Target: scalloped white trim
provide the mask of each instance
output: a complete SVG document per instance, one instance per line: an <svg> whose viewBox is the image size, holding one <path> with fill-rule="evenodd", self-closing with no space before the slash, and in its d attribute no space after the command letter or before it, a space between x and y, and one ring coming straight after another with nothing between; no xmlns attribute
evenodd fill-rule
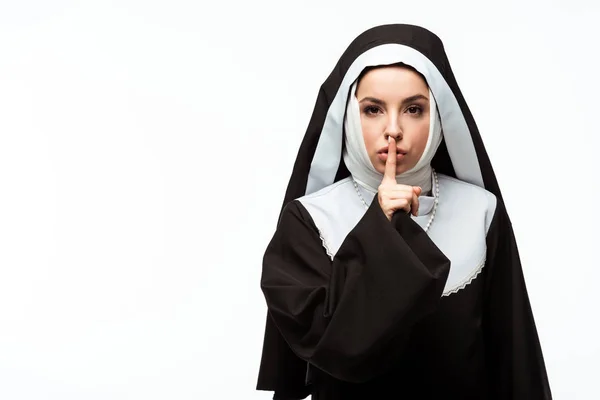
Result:
<svg viewBox="0 0 600 400"><path fill-rule="evenodd" d="M467 277L462 281L462 283L447 291L442 294L442 297L448 296L454 294L463 289L470 284L476 279L483 269L486 262L486 258L485 257L482 262L480 262L479 266Z"/></svg>
<svg viewBox="0 0 600 400"><path fill-rule="evenodd" d="M322 242L322 246L323 246L327 254L331 259L333 262L334 256L330 250L327 240L325 238L322 234L321 230L319 228L319 236Z"/></svg>

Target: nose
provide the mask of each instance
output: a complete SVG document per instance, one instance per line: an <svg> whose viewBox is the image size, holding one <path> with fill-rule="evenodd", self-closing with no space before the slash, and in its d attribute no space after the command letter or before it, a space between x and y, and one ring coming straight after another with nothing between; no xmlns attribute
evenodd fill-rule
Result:
<svg viewBox="0 0 600 400"><path fill-rule="evenodd" d="M385 129L385 134L384 134L386 141L391 137L397 141L402 139L403 133L399 123L399 118L391 113L390 112L388 119Z"/></svg>

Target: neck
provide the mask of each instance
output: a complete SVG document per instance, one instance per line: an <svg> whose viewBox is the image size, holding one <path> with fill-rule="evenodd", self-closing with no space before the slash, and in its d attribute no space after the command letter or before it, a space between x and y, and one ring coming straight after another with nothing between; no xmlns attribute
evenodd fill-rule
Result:
<svg viewBox="0 0 600 400"><path fill-rule="evenodd" d="M414 186L418 186L422 188L422 195L430 194L432 190L432 175L433 171L432 166L428 165L416 171L409 171L396 176L396 182L399 184ZM351 170L352 178L361 186L373 193L377 193L379 184L384 177L381 173L379 177L364 176L361 174L353 174Z"/></svg>
<svg viewBox="0 0 600 400"><path fill-rule="evenodd" d="M396 177L396 181L400 184L408 185L413 186L420 186L424 194L432 190L432 183L431 179L432 173L432 167L429 165L427 165L415 171L409 171L399 175Z"/></svg>

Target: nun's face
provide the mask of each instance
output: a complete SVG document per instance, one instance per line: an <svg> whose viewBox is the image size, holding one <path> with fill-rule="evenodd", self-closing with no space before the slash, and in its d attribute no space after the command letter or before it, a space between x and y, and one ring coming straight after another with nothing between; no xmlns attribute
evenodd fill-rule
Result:
<svg viewBox="0 0 600 400"><path fill-rule="evenodd" d="M383 174L385 170L385 164L387 159L388 137L392 136L396 139L397 151L397 164L396 173L400 174L410 169L416 165L425 149L429 133L430 118L429 103L429 90L427 84L419 74L408 68L400 66L385 66L368 71L359 82L356 93L359 103L363 136L367 152L372 163L376 170Z"/></svg>

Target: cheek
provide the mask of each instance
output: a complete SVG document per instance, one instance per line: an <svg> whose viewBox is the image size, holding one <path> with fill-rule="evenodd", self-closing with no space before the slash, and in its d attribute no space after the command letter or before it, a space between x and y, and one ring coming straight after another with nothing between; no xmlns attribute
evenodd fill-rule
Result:
<svg viewBox="0 0 600 400"><path fill-rule="evenodd" d="M429 134L429 122L417 125L415 130L416 136L414 142L414 147L421 153L423 152L426 146Z"/></svg>
<svg viewBox="0 0 600 400"><path fill-rule="evenodd" d="M367 152L369 154L376 152L378 148L377 143L381 135L381 129L378 123L374 120L367 120L363 118L361 120L361 124L364 141Z"/></svg>
<svg viewBox="0 0 600 400"><path fill-rule="evenodd" d="M424 151L424 149L428 140L429 132L428 126L427 128L423 129L420 136L420 145Z"/></svg>

